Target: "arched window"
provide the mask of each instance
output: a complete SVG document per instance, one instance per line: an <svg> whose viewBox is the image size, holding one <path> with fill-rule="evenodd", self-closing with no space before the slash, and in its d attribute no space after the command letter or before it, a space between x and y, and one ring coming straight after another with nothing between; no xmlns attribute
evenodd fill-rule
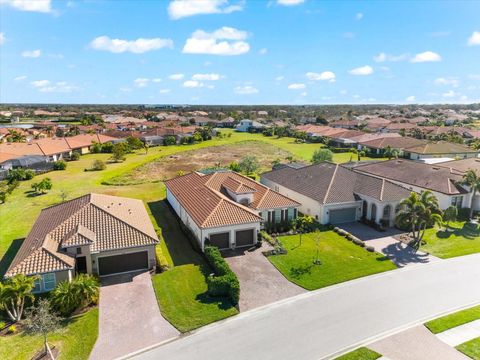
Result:
<svg viewBox="0 0 480 360"><path fill-rule="evenodd" d="M376 214L377 208L375 204L373 203L372 202L371 209L371 214L370 218L372 221L376 221Z"/></svg>

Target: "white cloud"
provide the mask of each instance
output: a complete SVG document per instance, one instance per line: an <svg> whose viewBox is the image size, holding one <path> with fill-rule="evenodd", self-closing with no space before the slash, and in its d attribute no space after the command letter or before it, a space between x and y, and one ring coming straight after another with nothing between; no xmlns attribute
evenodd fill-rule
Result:
<svg viewBox="0 0 480 360"><path fill-rule="evenodd" d="M277 76L275 79L275 81L281 81L285 79L285 77L283 76Z"/></svg>
<svg viewBox="0 0 480 360"><path fill-rule="evenodd" d="M268 52L269 51L265 48L263 48L259 50L259 54L262 55L266 55Z"/></svg>
<svg viewBox="0 0 480 360"><path fill-rule="evenodd" d="M349 73L353 75L361 75L363 76L372 74L374 71L372 67L368 65L366 65L361 67L355 68L350 70Z"/></svg>
<svg viewBox="0 0 480 360"><path fill-rule="evenodd" d="M454 77L449 77L447 78L441 77L436 79L435 78L434 83L437 85L447 85L455 87L457 87L459 86L459 82L458 78Z"/></svg>
<svg viewBox="0 0 480 360"><path fill-rule="evenodd" d="M152 82L157 83L163 82L162 81L162 79L160 78L154 78L153 77Z"/></svg>
<svg viewBox="0 0 480 360"><path fill-rule="evenodd" d="M169 77L170 80L182 80L184 78L184 74L182 73L177 73L175 74L171 74Z"/></svg>
<svg viewBox="0 0 480 360"><path fill-rule="evenodd" d="M120 53L129 52L138 54L167 47L172 49L173 45L173 41L171 39L153 38L148 39L144 38L141 38L134 40L112 39L107 36L101 36L94 39L90 44L93 49L103 51L108 51L114 53Z"/></svg>
<svg viewBox="0 0 480 360"><path fill-rule="evenodd" d="M480 31L474 31L470 37L469 36L468 42L467 42L469 46L473 46L480 45Z"/></svg>
<svg viewBox="0 0 480 360"><path fill-rule="evenodd" d="M39 49L35 49L37 50L28 50L24 51L21 53L22 57L33 58L37 58L41 56L41 50Z"/></svg>
<svg viewBox="0 0 480 360"><path fill-rule="evenodd" d="M330 71L325 71L321 73L309 72L308 72L304 75L306 76L308 80L315 81L324 81L335 82L336 77L335 73L334 73Z"/></svg>
<svg viewBox="0 0 480 360"><path fill-rule="evenodd" d="M68 82L62 81L53 83L48 80L35 80L37 81L32 81L30 84L36 89L41 92L48 92L48 93L52 92L67 93L72 92L78 90L78 87L67 83Z"/></svg>
<svg viewBox="0 0 480 360"><path fill-rule="evenodd" d="M372 58L376 62L384 62L388 61L391 62L395 62L407 60L408 56L408 54L392 55L382 52Z"/></svg>
<svg viewBox="0 0 480 360"><path fill-rule="evenodd" d="M443 97L447 98L451 98L456 96L458 94L452 90L449 90L449 91L442 94Z"/></svg>
<svg viewBox="0 0 480 360"><path fill-rule="evenodd" d="M259 92L259 90L252 86L238 86L234 88L234 92L237 94L245 95L250 94L254 94Z"/></svg>
<svg viewBox="0 0 480 360"><path fill-rule="evenodd" d="M221 75L220 74L212 73L207 73L205 74L194 74L192 77L193 80L204 81L216 81L220 79L221 77Z"/></svg>
<svg viewBox="0 0 480 360"><path fill-rule="evenodd" d="M194 80L188 80L183 83L183 87L190 88L196 88L203 87L204 85L204 84L198 81Z"/></svg>
<svg viewBox="0 0 480 360"><path fill-rule="evenodd" d="M306 85L302 83L293 83L288 85L288 89L293 90L298 90L305 89L306 87Z"/></svg>
<svg viewBox="0 0 480 360"><path fill-rule="evenodd" d="M250 46L245 40L248 36L247 32L228 27L223 27L210 33L200 30L195 31L186 42L183 49L183 53L194 54L199 54L222 55L228 56L235 55L240 55L246 53L250 50Z"/></svg>
<svg viewBox="0 0 480 360"><path fill-rule="evenodd" d="M150 79L146 78L138 78L134 80L134 85L137 87L146 87L150 81Z"/></svg>
<svg viewBox="0 0 480 360"><path fill-rule="evenodd" d="M306 0L277 0L277 4L279 5L286 6L293 6L301 4Z"/></svg>
<svg viewBox="0 0 480 360"><path fill-rule="evenodd" d="M0 45L3 45L5 41L6 37L5 39L5 36L3 32L0 32Z"/></svg>
<svg viewBox="0 0 480 360"><path fill-rule="evenodd" d="M205 14L220 14L222 13L226 14L238 11L242 11L244 3L243 1L230 5L229 0L174 0L169 3L168 12L170 18L175 20L186 17Z"/></svg>
<svg viewBox="0 0 480 360"><path fill-rule="evenodd" d="M14 81L21 81L27 79L27 76L25 75L21 75L23 76L18 76L14 78Z"/></svg>
<svg viewBox="0 0 480 360"><path fill-rule="evenodd" d="M169 89L161 89L158 91L162 94L166 94L171 92L171 90Z"/></svg>
<svg viewBox="0 0 480 360"><path fill-rule="evenodd" d="M342 95L346 95L348 92L348 91L344 89L340 91L341 96Z"/></svg>
<svg viewBox="0 0 480 360"><path fill-rule="evenodd" d="M356 19L359 20L363 19L364 15L364 14L360 12L356 14Z"/></svg>
<svg viewBox="0 0 480 360"><path fill-rule="evenodd" d="M430 51L424 51L426 52L419 53L414 56L411 60L412 63L433 62L438 62L442 60L441 56L438 54L434 52Z"/></svg>
<svg viewBox="0 0 480 360"><path fill-rule="evenodd" d="M307 92L303 92L299 95L304 97L308 95L308 93Z"/></svg>
<svg viewBox="0 0 480 360"><path fill-rule="evenodd" d="M405 100L408 102L415 102L416 100L415 96L408 96Z"/></svg>
<svg viewBox="0 0 480 360"><path fill-rule="evenodd" d="M5 4L11 7L21 11L48 13L52 11L51 4L51 0L0 0L0 4Z"/></svg>

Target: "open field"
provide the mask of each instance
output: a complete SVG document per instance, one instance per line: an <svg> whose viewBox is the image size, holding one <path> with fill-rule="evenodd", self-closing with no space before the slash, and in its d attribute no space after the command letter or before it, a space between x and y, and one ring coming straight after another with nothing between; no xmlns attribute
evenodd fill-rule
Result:
<svg viewBox="0 0 480 360"><path fill-rule="evenodd" d="M272 263L287 279L308 290L313 290L361 277L395 269L397 268L389 259L382 255L374 252L368 252L363 248L354 244L332 231L320 232L319 249L319 258L322 265L314 265L313 261L316 257L317 247L314 237L314 233L304 234L301 245L299 247L299 235L284 236L279 238L288 252L286 255L278 255L267 257Z"/></svg>
<svg viewBox="0 0 480 360"><path fill-rule="evenodd" d="M426 244L422 245L421 249L441 258L448 258L476 253L480 251L480 227L464 222L451 222L449 231L446 231L444 228L440 229L437 227L426 230L424 238Z"/></svg>

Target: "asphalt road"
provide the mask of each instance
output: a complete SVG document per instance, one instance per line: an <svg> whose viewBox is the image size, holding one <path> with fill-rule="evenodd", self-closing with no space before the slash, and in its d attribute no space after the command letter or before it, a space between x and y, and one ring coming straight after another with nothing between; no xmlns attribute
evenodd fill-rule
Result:
<svg viewBox="0 0 480 360"><path fill-rule="evenodd" d="M190 335L133 356L136 360L162 359L177 360L205 359L212 360L257 359L294 360L332 358L337 353L353 347L358 344L371 341L465 306L480 303L480 254L406 268L345 283L332 287L304 294L253 310L201 329Z"/></svg>

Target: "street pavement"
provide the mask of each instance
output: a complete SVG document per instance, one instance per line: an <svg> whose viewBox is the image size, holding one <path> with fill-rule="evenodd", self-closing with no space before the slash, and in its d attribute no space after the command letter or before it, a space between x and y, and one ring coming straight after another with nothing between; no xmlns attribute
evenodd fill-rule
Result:
<svg viewBox="0 0 480 360"><path fill-rule="evenodd" d="M480 303L480 254L476 254L392 271L355 280L327 288L303 294L243 313L234 317L203 328L189 335L129 357L142 360L159 359L179 360L202 359L216 360L255 359L272 359L295 360L332 358L357 346L369 343L452 311Z"/></svg>

